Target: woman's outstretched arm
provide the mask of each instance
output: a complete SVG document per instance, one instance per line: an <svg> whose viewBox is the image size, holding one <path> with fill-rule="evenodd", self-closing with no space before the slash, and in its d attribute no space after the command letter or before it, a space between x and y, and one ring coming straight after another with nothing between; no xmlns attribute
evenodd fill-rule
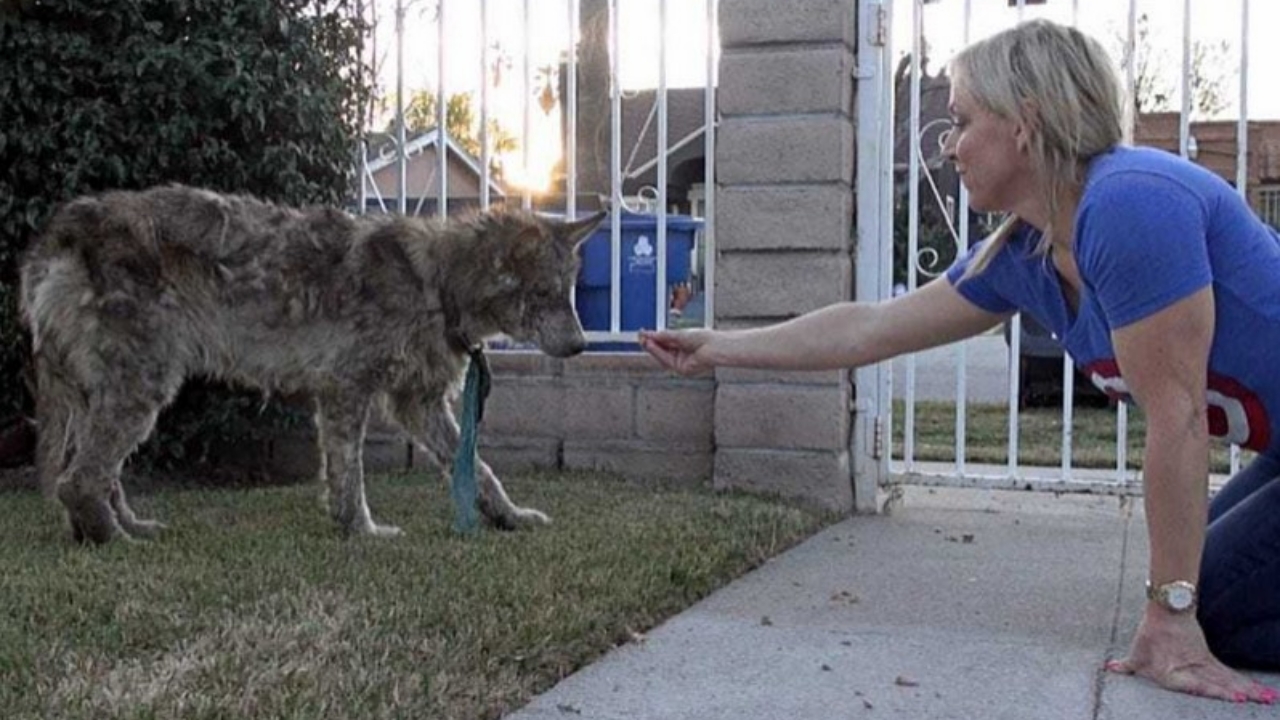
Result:
<svg viewBox="0 0 1280 720"><path fill-rule="evenodd" d="M699 374L717 366L730 366L796 370L821 370L861 366L972 336L995 326L1005 317L983 310L963 297L944 277L905 295L878 303L841 302L780 323L753 329L725 331L701 330L663 331L641 331L641 346L667 368L685 375Z"/></svg>

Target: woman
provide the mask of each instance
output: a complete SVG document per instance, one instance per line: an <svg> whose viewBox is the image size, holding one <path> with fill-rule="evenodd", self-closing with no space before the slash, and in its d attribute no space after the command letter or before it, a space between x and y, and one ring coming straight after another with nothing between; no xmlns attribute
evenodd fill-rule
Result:
<svg viewBox="0 0 1280 720"><path fill-rule="evenodd" d="M1127 658L1107 663L1110 671L1140 674L1171 690L1235 701L1274 702L1280 695L1225 665L1280 670L1280 370L1262 361L1280 347L1280 244L1227 183L1205 170L1164 151L1125 147L1121 93L1113 67L1101 45L1075 30L1045 21L1030 21L967 48L952 62L951 130L944 144L977 210L1007 212L1003 226L954 265L943 280L882 303L840 303L773 326L743 331L643 332L641 345L667 368L689 375L720 365L816 370L864 365L981 333L1022 309L1059 336L1076 361L1111 394L1135 400L1147 414L1144 499L1150 539L1148 601ZM1211 433L1260 452L1260 456L1207 503L1208 445Z"/></svg>

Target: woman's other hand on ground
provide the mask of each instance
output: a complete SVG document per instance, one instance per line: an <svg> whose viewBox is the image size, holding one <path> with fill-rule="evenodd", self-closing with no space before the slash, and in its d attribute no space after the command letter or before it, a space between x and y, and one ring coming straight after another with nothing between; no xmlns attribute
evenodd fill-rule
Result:
<svg viewBox="0 0 1280 720"><path fill-rule="evenodd" d="M640 346L666 368L681 375L690 376L708 372L715 366L707 356L706 346L715 335L714 331L701 329L674 331L658 331L640 330L639 335Z"/></svg>
<svg viewBox="0 0 1280 720"><path fill-rule="evenodd" d="M1228 667L1213 656L1208 647L1201 627L1192 614L1177 615L1149 606L1132 643L1127 659L1108 661L1106 670L1123 674L1135 674L1149 679L1167 689L1199 696L1237 702L1254 702L1271 704L1280 698L1280 693Z"/></svg>

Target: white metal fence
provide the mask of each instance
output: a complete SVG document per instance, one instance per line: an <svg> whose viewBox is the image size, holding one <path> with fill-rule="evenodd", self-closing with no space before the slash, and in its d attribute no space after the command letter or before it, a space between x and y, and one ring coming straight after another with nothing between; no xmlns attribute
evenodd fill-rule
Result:
<svg viewBox="0 0 1280 720"><path fill-rule="evenodd" d="M858 152L857 183L859 220L858 299L879 301L893 292L894 244L904 245L909 267L926 276L938 274L949 262L923 267L939 248L921 246L922 210L944 217L951 253L963 252L973 240L964 187L939 182L935 133L949 121L926 101L929 86L946 81L945 75L927 67L943 68L952 51L969 42L1034 15L1080 26L1113 48L1135 106L1142 101L1177 112L1176 146L1167 148L1202 163L1192 122L1205 107L1195 97L1211 79L1204 64L1207 53L1226 65L1215 86L1218 114L1233 116L1236 122L1234 183L1266 220L1280 219L1276 192L1249 175L1250 0L1210 3L1162 0L861 0L858 43ZM1140 493L1140 473L1130 468L1127 440L1131 432L1127 405L1114 407L1114 465L1109 468L1086 467L1078 461L1079 441L1075 436L1075 374L1070 357L1062 355L1059 464L1043 468L1019 463L1023 444L1019 363L1022 357L1022 320L1015 315L1007 334L1006 462L978 465L967 460L970 405L968 357L978 341L957 344L953 349L954 393L939 399L955 403L954 445L944 460L925 461L917 453L917 357L907 357L902 377L894 377L889 364L857 371L860 417L853 448L858 471L872 473L886 486L902 483L1123 494ZM1227 22L1228 30L1210 43L1196 35L1208 26L1209 14L1218 28ZM895 383L899 386L901 431L893 430ZM906 212L906 237L895 236L895 214ZM912 290L919 281L918 272L908 270L904 285ZM1235 447L1230 452L1231 472L1237 470L1241 457ZM1178 59L1172 76L1167 76L1169 55ZM1164 84L1164 94L1151 90Z"/></svg>
<svg viewBox="0 0 1280 720"><path fill-rule="evenodd" d="M714 317L715 168L718 0L383 0L396 32L382 42L394 82L395 117L403 117L407 68L431 67L431 77L415 77L434 92L435 126L445 130L432 139L409 137L405 122L393 122L389 159L362 159L359 207L445 215L460 206L508 202L543 211L577 215L599 195L608 208L643 208L654 217L654 326L671 323L672 289L667 278L669 216L676 212L696 215L705 222L694 246L694 289L702 303L695 321L709 325ZM1250 1L1094 0L857 0L857 297L863 300L887 299L894 289L895 240L914 268L940 248L922 242L925 215L941 218L952 254L965 250L981 230L970 218L964 189L944 177L935 140L948 121L923 100L946 78L939 71L955 48L1034 14L1074 23L1113 45L1130 91L1168 104L1177 124L1170 149L1192 158L1206 153L1194 134L1195 94L1205 85L1198 34L1208 23L1194 14L1211 13L1219 25L1226 15L1234 30L1219 54L1230 66L1228 81L1218 87L1236 124L1234 181L1268 220L1280 221L1277 187L1250 176ZM928 462L917 453L918 361L909 357L899 378L888 363L856 371L857 409L853 438L854 472L882 484L905 482L1117 493L1136 492L1140 475L1129 468L1127 407L1115 408L1114 466L1088 469L1077 460L1075 377L1070 358L1062 357L1060 462L1049 468L1019 464L1023 443L1019 372L1006 375L1006 462L996 465L969 462L970 342L953 349L955 428L949 459ZM614 212L610 224L608 326L588 334L591 341L634 341L634 329L622 327L622 276L626 268L622 212ZM672 132L670 76L676 54L679 68L701 67L701 118L695 127ZM475 98L479 151L469 155L449 133L449 99L460 92ZM554 192L534 191L527 178L531 155L545 143L557 145L564 174ZM701 145L701 180L673 203L671 158ZM691 9L703 32L700 57L691 62L686 48L671 41L673 27L688 26ZM581 142L582 117L607 117L607 148ZM507 178L494 177L502 124L515 128L516 152L501 157ZM653 72L646 91L623 82L629 68L647 62ZM1017 368L1023 335L1019 318L1010 327L1007 368ZM585 188L581 168L595 160L608 169L604 183ZM636 18L647 18L656 30L648 40L635 40ZM410 173L415 149L435 167L426 174ZM902 431L893 431L895 384L901 396ZM514 87L519 103L514 115L498 96ZM379 170L396 174L390 193L372 177ZM555 118L553 134L537 128L538 110ZM471 65L476 82L458 83L455 69ZM470 168L475 187L473 198L457 187ZM405 60L406 47L428 48L424 61ZM922 274L939 273L950 260L943 253ZM1161 58L1152 45L1160 37L1173 38ZM901 282L913 289L923 276L909 271ZM460 17L470 23L471 32L451 32ZM524 184L510 184L511 168L520 168ZM895 217L905 214L905 229L895 237ZM1179 68L1164 88L1162 71ZM501 87L494 76L499 69L507 78Z"/></svg>
<svg viewBox="0 0 1280 720"><path fill-rule="evenodd" d="M717 0L385 0L369 5L368 18L381 41L367 60L386 82L384 97L395 105L387 114L390 132L380 149L365 149L359 161L360 183L354 203L361 211L446 215L466 207L488 208L496 202L519 203L523 208L574 217L600 206L610 211L609 309L607 327L587 331L590 342L634 341L637 328L624 324L625 274L639 266L654 277L652 321L642 326L664 328L670 322L709 325L714 315L714 256L715 230L715 91L718 60ZM672 56L678 54L682 69L701 65L701 121L672 140L669 105ZM688 278L669 276L669 234L674 214L695 215L696 231L690 251ZM583 97L606 101L598 108L608 113L608 148L591 145L585 154L579 131ZM670 158L677 152L694 150L701 140L701 181L672 198ZM423 91L434 93L435 119L430 130L411 131L406 120L406 100ZM460 94L474 111L474 153L467 152L448 113ZM532 187L532 155L545 154L550 147L563 170L551 189ZM677 13L683 26L701 24L701 57L692 58L688 47L672 48L668 40ZM625 210L651 219L653 232L627 245ZM579 178L584 164L604 161L609 169L603 186L584 187ZM631 64L650 64L650 86L628 86L624 81ZM625 105L641 105L642 128L624 128ZM636 52L637 38L626 35L641 26L652 30L651 46ZM501 153L496 135L507 135L507 153Z"/></svg>

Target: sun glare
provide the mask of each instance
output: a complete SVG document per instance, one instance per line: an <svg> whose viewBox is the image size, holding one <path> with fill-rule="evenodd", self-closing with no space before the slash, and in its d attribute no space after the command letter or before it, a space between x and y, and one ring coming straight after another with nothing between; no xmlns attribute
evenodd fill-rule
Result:
<svg viewBox="0 0 1280 720"><path fill-rule="evenodd" d="M530 156L527 168L522 153L518 152L497 156L503 169L503 182L512 191L518 193L528 192L534 195L544 194L551 191L554 170L561 157L558 149L543 146L537 153Z"/></svg>

